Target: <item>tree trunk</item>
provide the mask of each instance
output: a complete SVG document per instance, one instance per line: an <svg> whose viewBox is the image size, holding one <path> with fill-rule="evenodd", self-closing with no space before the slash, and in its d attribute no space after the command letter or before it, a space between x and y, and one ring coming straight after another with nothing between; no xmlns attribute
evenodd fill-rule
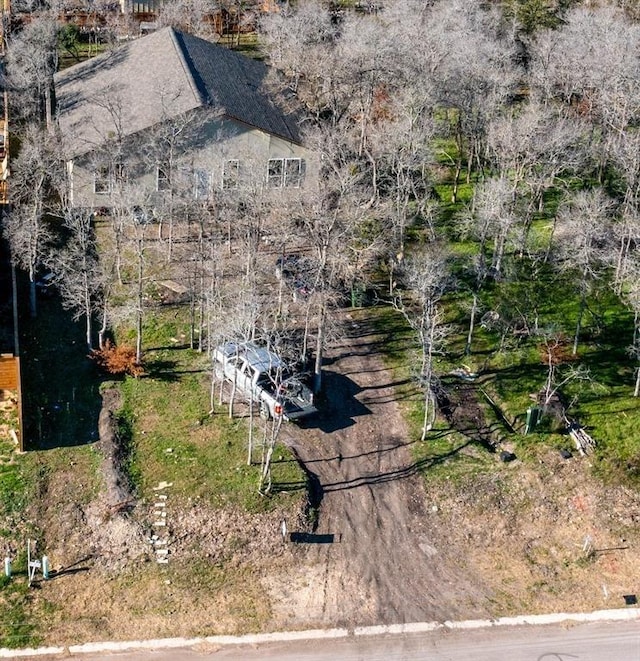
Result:
<svg viewBox="0 0 640 661"><path fill-rule="evenodd" d="M265 423L265 431L260 478L258 490L261 495L269 495L272 485L271 472L270 470L273 453L282 421L282 416Z"/></svg>
<svg viewBox="0 0 640 661"><path fill-rule="evenodd" d="M459 180L462 167L461 158L457 157L455 165L455 169L451 199L451 204L456 204L457 200L458 190L459 184Z"/></svg>
<svg viewBox="0 0 640 661"><path fill-rule="evenodd" d="M501 270L502 261L504 256L504 252L506 241L506 231L502 231L496 238L495 242L495 246L492 266L497 274L499 274Z"/></svg>
<svg viewBox="0 0 640 661"><path fill-rule="evenodd" d="M107 326L107 306L106 295L103 302L102 317L102 324L99 330L98 335L98 343L99 349L104 349L104 336L106 332Z"/></svg>
<svg viewBox="0 0 640 661"><path fill-rule="evenodd" d="M469 328L467 337L467 341L465 347L464 354L468 356L471 352L472 339L475 325L475 319L477 312L478 297L476 293L474 293L473 296L472 308L471 308Z"/></svg>
<svg viewBox="0 0 640 661"><path fill-rule="evenodd" d="M581 330L584 312L586 305L586 296L584 292L581 295L581 297L575 331L573 347L572 348L572 355L576 355L578 350L579 338Z"/></svg>
<svg viewBox="0 0 640 661"><path fill-rule="evenodd" d="M233 419L233 412L234 402L236 391L236 381L235 376L232 382L231 381L232 386L231 393L229 401L228 415L229 419ZM223 379L224 381L224 376Z"/></svg>
<svg viewBox="0 0 640 661"><path fill-rule="evenodd" d="M434 317L430 313L428 323L429 325L427 334L423 341L423 370L422 372L425 383L424 413L421 440L425 440L427 432L431 430L434 418L433 401L433 395L431 389L431 385L433 361L433 350L435 329L436 325Z"/></svg>
<svg viewBox="0 0 640 661"><path fill-rule="evenodd" d="M29 304L30 316L35 319L37 315L36 289L34 276L30 274L29 291Z"/></svg>
<svg viewBox="0 0 640 661"><path fill-rule="evenodd" d="M142 240L139 240L138 251L138 265L137 300L136 329L136 362L140 364L142 355L142 343L143 309L143 251L144 249Z"/></svg>
<svg viewBox="0 0 640 661"><path fill-rule="evenodd" d="M254 422L253 417L254 419L254 398L253 387L250 390L249 415L248 445L247 464L249 467L252 463L253 443Z"/></svg>
<svg viewBox="0 0 640 661"><path fill-rule="evenodd" d="M301 360L303 365L307 366L308 356L308 347L309 335L310 321L311 305L307 304L306 308L304 329L303 336L301 356Z"/></svg>
<svg viewBox="0 0 640 661"><path fill-rule="evenodd" d="M314 370L313 389L314 394L318 394L320 392L322 385L322 364L325 327L326 307L326 303L323 298L320 304L320 309L319 313L317 339L316 346L316 353Z"/></svg>
<svg viewBox="0 0 640 661"><path fill-rule="evenodd" d="M190 320L189 343L190 349L193 350L195 346L195 322L196 318L195 311L195 277L193 284L190 294L190 309L189 314Z"/></svg>
<svg viewBox="0 0 640 661"><path fill-rule="evenodd" d="M618 254L615 272L614 283L614 290L617 295L620 295L622 289L622 285L624 274L631 238L628 233L622 237Z"/></svg>
<svg viewBox="0 0 640 661"><path fill-rule="evenodd" d="M215 369L212 369L210 387L210 391L209 396L210 406L209 415L213 415L215 411L215 382L216 378Z"/></svg>
<svg viewBox="0 0 640 661"><path fill-rule="evenodd" d="M87 294L85 305L86 327L86 338L87 348L90 353L93 349L92 340L92 314L89 295Z"/></svg>

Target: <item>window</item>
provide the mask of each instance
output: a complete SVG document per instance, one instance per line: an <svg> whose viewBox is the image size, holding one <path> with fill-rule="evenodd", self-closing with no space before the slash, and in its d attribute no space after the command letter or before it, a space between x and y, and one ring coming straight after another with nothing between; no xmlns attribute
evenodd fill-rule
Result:
<svg viewBox="0 0 640 661"><path fill-rule="evenodd" d="M268 163L268 186L272 188L282 187L283 185L284 159L270 159Z"/></svg>
<svg viewBox="0 0 640 661"><path fill-rule="evenodd" d="M304 172L303 164L303 160L299 158L288 158L286 159L269 159L268 164L267 182L269 187L273 188L286 187L299 187L302 181Z"/></svg>
<svg viewBox="0 0 640 661"><path fill-rule="evenodd" d="M222 189L237 189L239 185L239 161L234 159L225 161L223 169Z"/></svg>
<svg viewBox="0 0 640 661"><path fill-rule="evenodd" d="M94 194L109 194L112 189L112 180L109 166L98 166L94 172Z"/></svg>
<svg viewBox="0 0 640 661"><path fill-rule="evenodd" d="M200 169L194 169L194 199L205 199L209 197L210 189L210 179L209 174L206 170Z"/></svg>
<svg viewBox="0 0 640 661"><path fill-rule="evenodd" d="M299 187L302 181L303 168L302 167L302 159L296 158L285 160L284 185L287 187Z"/></svg>
<svg viewBox="0 0 640 661"><path fill-rule="evenodd" d="M168 191L171 189L171 185L170 168L169 164L160 164L157 168L157 191Z"/></svg>

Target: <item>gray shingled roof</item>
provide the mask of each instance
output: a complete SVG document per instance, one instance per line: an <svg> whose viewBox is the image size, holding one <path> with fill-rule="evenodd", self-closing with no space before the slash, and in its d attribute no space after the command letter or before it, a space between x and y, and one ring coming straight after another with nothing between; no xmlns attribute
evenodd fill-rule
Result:
<svg viewBox="0 0 640 661"><path fill-rule="evenodd" d="M69 155L78 155L93 150L119 130L126 137L162 121L202 106L212 106L231 118L293 142L300 142L295 117L284 113L263 88L268 68L264 64L194 36L178 32L171 28L165 28L100 56L73 66L57 74L55 78L58 120Z"/></svg>

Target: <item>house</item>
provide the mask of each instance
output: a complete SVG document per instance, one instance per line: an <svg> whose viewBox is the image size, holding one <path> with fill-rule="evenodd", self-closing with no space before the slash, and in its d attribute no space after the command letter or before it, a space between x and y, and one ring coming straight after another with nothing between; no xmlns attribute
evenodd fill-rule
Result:
<svg viewBox="0 0 640 661"><path fill-rule="evenodd" d="M215 190L236 188L249 183L275 188L302 186L313 155L302 145L297 116L280 106L265 84L269 68L263 63L207 41L168 27L55 74L56 115L61 139L60 147L67 165L72 203L76 207L99 208L112 206L113 194L123 179L130 183L139 196L160 196L180 185L182 192L197 198L213 197Z"/></svg>

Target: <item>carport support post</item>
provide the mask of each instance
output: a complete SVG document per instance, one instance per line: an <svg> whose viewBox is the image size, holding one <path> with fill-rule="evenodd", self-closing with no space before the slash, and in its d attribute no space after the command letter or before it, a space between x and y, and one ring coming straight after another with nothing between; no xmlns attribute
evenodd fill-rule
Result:
<svg viewBox="0 0 640 661"><path fill-rule="evenodd" d="M254 401L253 384L250 391L249 416L248 448L247 464L249 467L252 463L254 425L253 421L254 405Z"/></svg>
<svg viewBox="0 0 640 661"><path fill-rule="evenodd" d="M326 315L325 301L322 301L320 308L320 317L318 323L318 329L316 347L316 352L313 385L313 390L314 394L318 394L320 392L322 385L322 362L323 356L324 334L325 317Z"/></svg>

